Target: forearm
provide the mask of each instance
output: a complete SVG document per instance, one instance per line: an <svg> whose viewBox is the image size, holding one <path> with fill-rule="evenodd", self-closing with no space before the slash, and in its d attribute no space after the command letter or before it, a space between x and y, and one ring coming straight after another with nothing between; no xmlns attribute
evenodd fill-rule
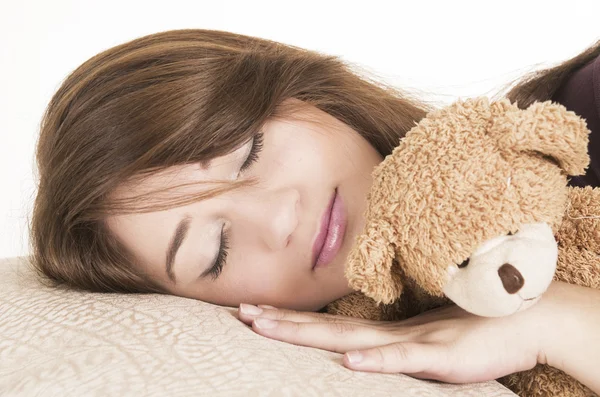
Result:
<svg viewBox="0 0 600 397"><path fill-rule="evenodd" d="M554 281L538 304L543 304L548 311L546 315L552 319L548 330L542 336L542 353L539 360L561 370L575 378L600 395L600 290L593 289Z"/></svg>

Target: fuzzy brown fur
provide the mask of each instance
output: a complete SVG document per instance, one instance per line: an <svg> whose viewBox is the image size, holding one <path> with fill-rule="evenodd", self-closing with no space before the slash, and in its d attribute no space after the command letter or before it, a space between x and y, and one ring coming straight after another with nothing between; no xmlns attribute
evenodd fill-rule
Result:
<svg viewBox="0 0 600 397"><path fill-rule="evenodd" d="M550 102L537 102L523 111L506 99L490 103L486 97L457 102L443 109L432 112L409 132L396 149L374 171L374 183L368 197L369 203L365 216L366 226L349 255L345 273L349 283L356 292L330 304L327 312L377 320L401 320L450 302L443 292L449 266L461 264L484 241L519 230L520 225L543 222L550 225L558 244L558 261L554 279L593 288L600 289L600 189L567 187L567 175L581 175L589 163L587 148L589 131L584 120L561 105ZM539 364L534 369L505 377L499 380L520 396L591 396L593 392L561 371Z"/></svg>

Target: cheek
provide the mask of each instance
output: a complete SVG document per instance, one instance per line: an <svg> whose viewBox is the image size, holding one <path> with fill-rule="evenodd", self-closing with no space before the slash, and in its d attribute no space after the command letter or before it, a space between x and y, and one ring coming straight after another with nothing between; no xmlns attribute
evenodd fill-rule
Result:
<svg viewBox="0 0 600 397"><path fill-rule="evenodd" d="M223 289L227 291L229 295L242 302L248 300L256 302L267 299L271 301L278 298L292 287L290 284L290 275L285 273L284 268L279 264L271 263L264 260L255 260L248 258L243 262L227 277L227 282Z"/></svg>
<svg viewBox="0 0 600 397"><path fill-rule="evenodd" d="M332 150L336 143L328 136L328 132L319 132L301 129L292 131L282 131L270 134L265 136L265 145L263 150L265 163L266 162L286 170L286 172L305 172L311 169L322 169L331 162L331 158L335 154ZM269 167L269 171L273 172L274 167Z"/></svg>

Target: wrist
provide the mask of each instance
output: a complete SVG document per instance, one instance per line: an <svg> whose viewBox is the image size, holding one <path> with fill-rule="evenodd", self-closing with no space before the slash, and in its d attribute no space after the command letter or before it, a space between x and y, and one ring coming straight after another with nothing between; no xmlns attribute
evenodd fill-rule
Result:
<svg viewBox="0 0 600 397"><path fill-rule="evenodd" d="M600 303L600 293L596 291L595 299L590 300L590 289L588 288L562 282L554 281L538 303L540 315L543 319L538 330L539 334L539 342L538 363L546 364L569 373L570 359L588 343L592 341L593 337L590 333L590 307L598 308Z"/></svg>
<svg viewBox="0 0 600 397"><path fill-rule="evenodd" d="M597 369L600 364L600 335L598 331L600 327L600 290L558 282L553 282L536 306L540 305L537 312L545 319L545 324L538 329L540 348L538 354L538 362L547 364L562 371L571 376L595 392L600 394L600 380Z"/></svg>
<svg viewBox="0 0 600 397"><path fill-rule="evenodd" d="M537 360L538 364L547 364L557 368L558 356L560 355L561 345L561 335L565 335L565 324L569 315L563 301L565 292L564 287L565 283L556 282L552 282L548 289L534 308L539 314L534 320L537 324L538 357Z"/></svg>

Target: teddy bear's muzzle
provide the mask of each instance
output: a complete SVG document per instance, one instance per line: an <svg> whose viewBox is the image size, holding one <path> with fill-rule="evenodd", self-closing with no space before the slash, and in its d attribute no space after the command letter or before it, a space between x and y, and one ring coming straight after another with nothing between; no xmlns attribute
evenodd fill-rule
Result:
<svg viewBox="0 0 600 397"><path fill-rule="evenodd" d="M448 267L448 278L444 290L445 295L465 310L481 316L494 317L509 315L527 308L536 303L551 283L556 269L558 254L558 247L551 228L546 223L524 224L515 235L505 235L490 239L478 246L469 259L459 266Z"/></svg>

